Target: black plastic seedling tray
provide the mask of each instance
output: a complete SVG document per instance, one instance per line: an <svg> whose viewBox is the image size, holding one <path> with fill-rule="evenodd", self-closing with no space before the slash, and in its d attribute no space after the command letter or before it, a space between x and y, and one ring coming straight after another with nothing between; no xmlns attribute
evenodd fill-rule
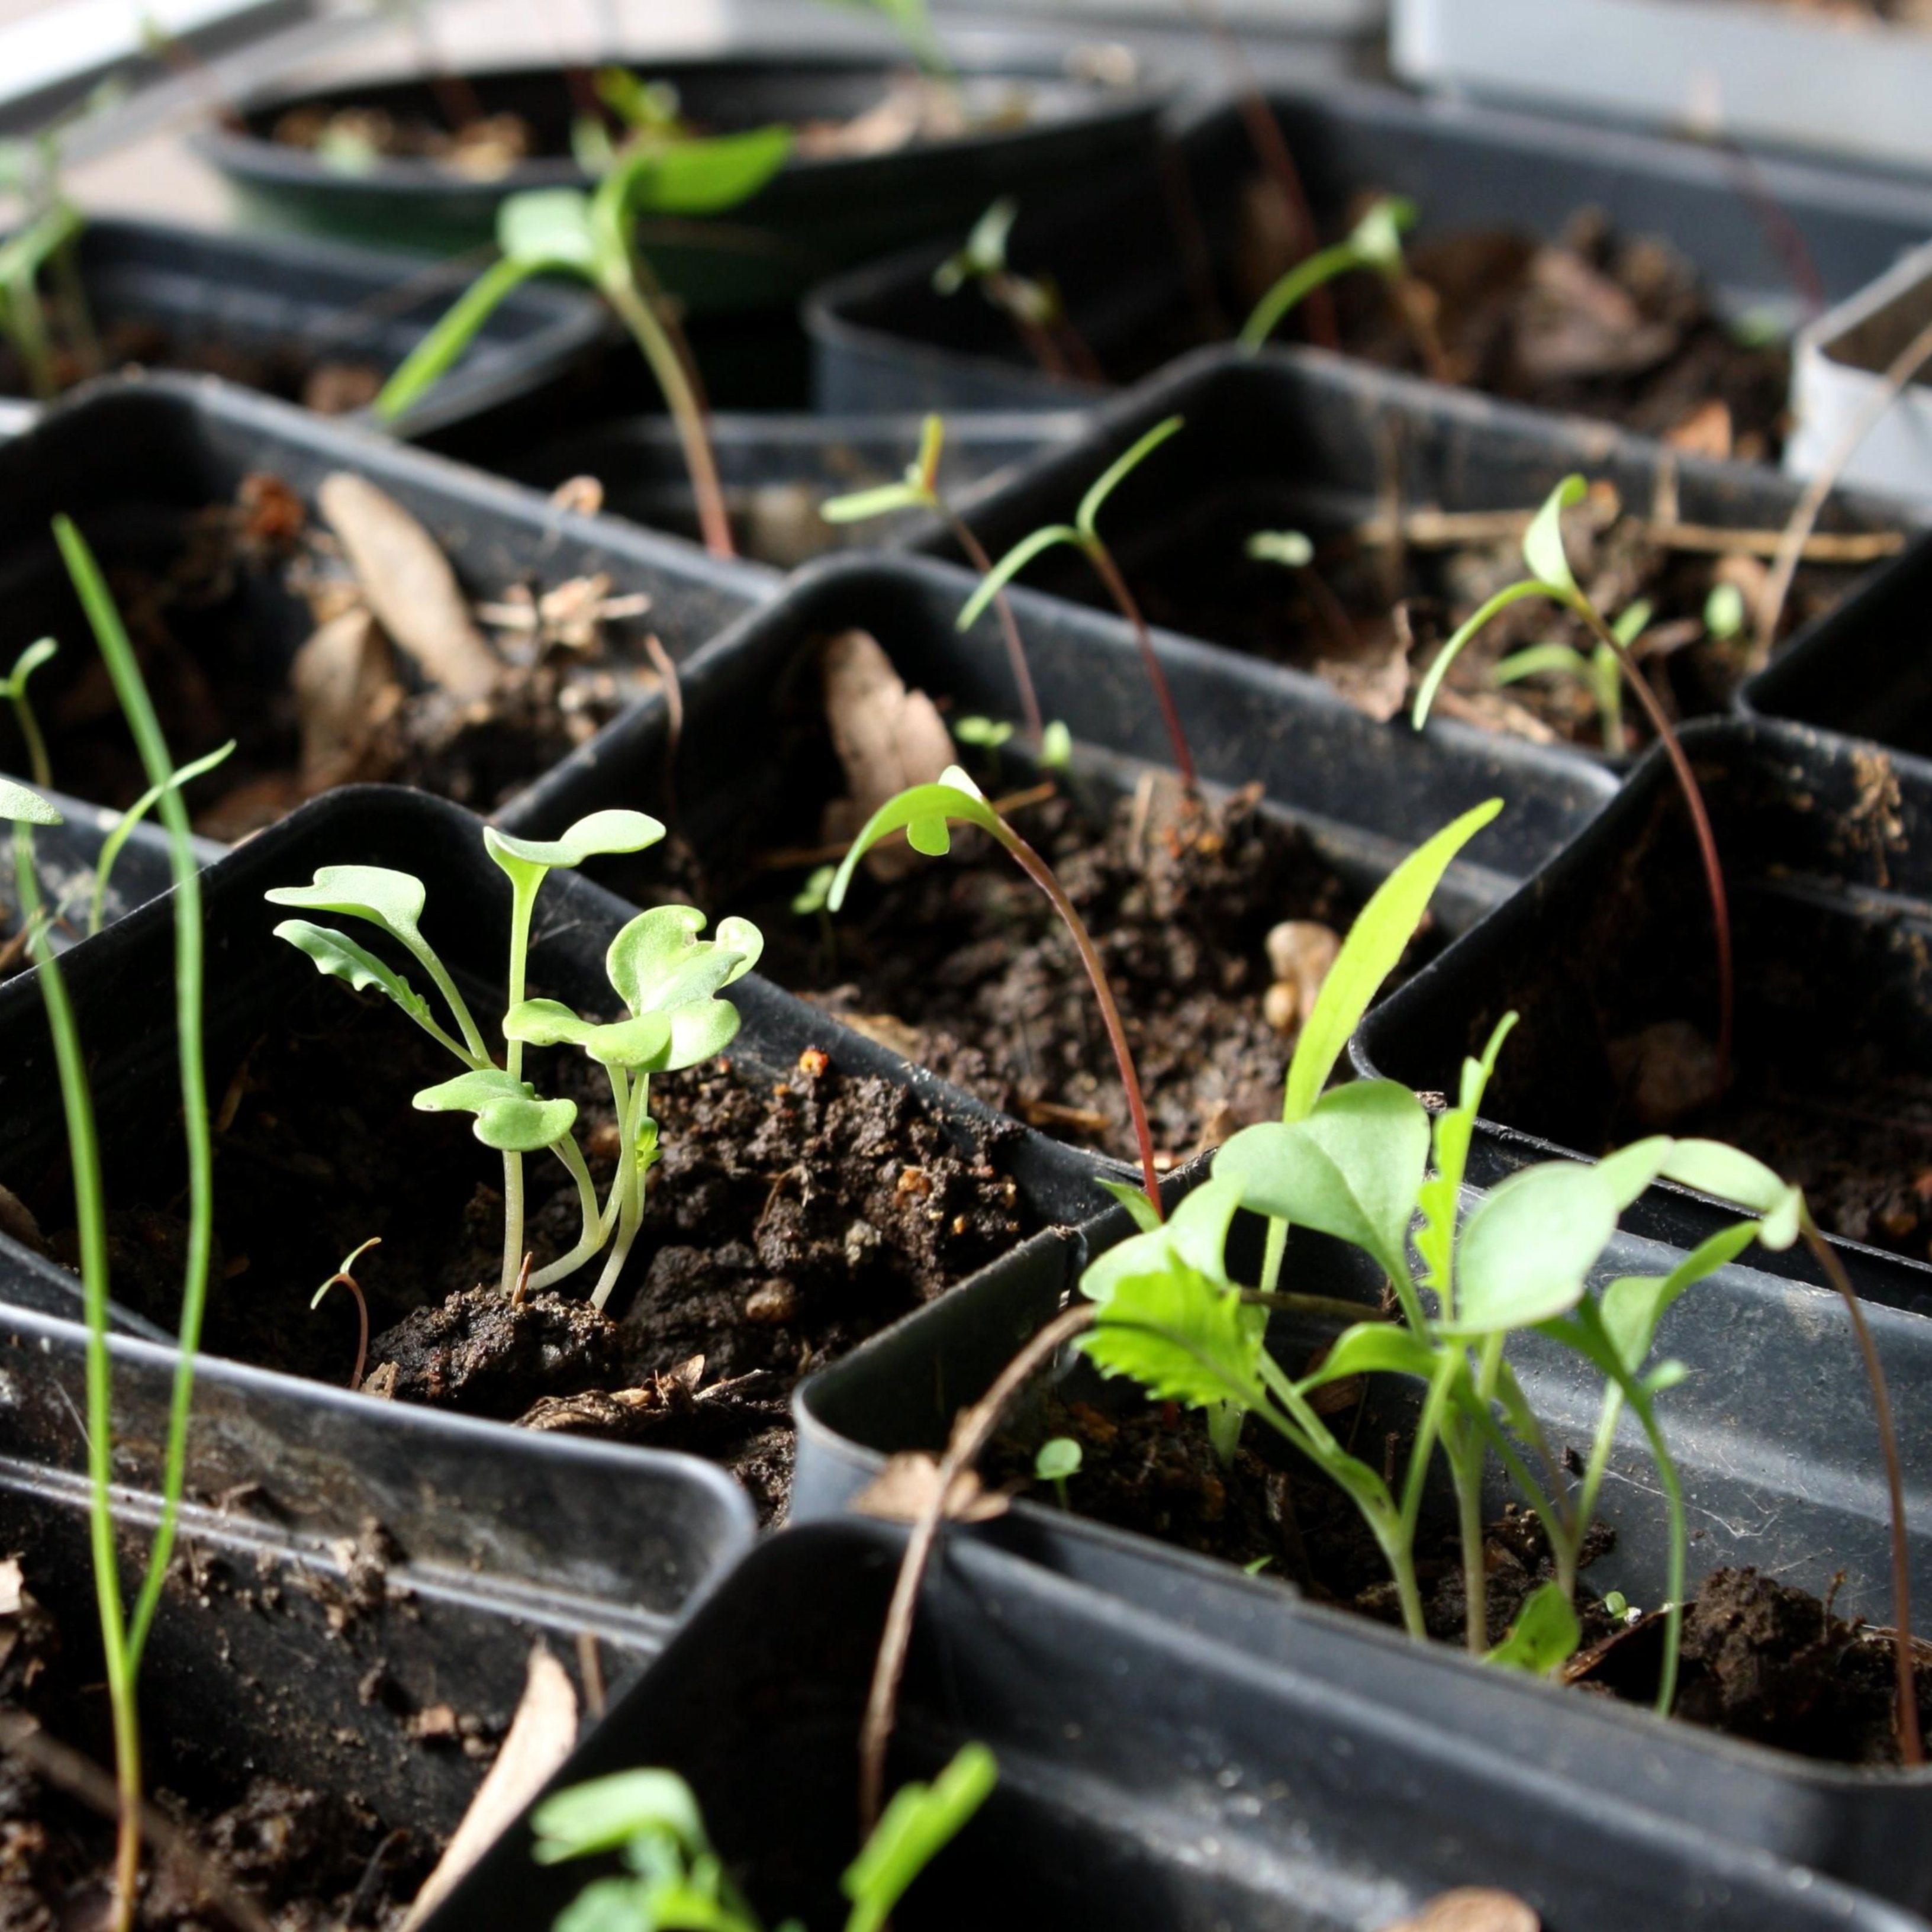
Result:
<svg viewBox="0 0 1932 1932"><path fill-rule="evenodd" d="M776 578L752 566L722 563L676 540L559 509L539 495L212 380L166 377L94 384L0 451L0 658L8 664L34 638L51 634L64 648L35 681L44 720L50 727L56 784L76 782L62 770L63 705L92 656L86 621L67 580L48 524L56 511L74 518L113 584L123 570L166 571L187 552L210 509L233 504L246 478L265 475L286 486L310 512L323 479L340 470L366 478L422 523L446 553L469 596L493 602L518 584L539 593L574 578L605 576L612 596L647 596L648 612L613 629L619 669L644 664L638 626L652 628L674 658L686 657L774 586ZM267 720L266 744L287 746L289 769L296 764L296 718L287 680L290 661L315 627L309 605L273 571L237 572L234 587L208 605L208 678L228 677L225 706L206 707L205 741L171 746L182 761ZM538 774L508 768L493 775L500 794ZM19 758L10 728L0 745L0 765ZM202 782L202 798L223 788L219 772ZM472 801L484 809L498 802L494 794Z"/></svg>
<svg viewBox="0 0 1932 1932"><path fill-rule="evenodd" d="M1318 88L1271 82L1268 94L1324 236L1369 190L1407 195L1419 205L1416 239L1469 227L1506 228L1551 237L1581 208L1600 208L1622 234L1661 237L1688 259L1727 314L1771 313L1787 328L1804 318L1792 257L1794 236L1827 302L1850 295L1932 231L1932 190L1795 163L1742 160L1727 150L1414 97L1384 86L1324 79ZM1073 322L1110 370L1131 347L1162 343L1166 354L1238 327L1247 313L1233 280L1243 218L1241 188L1257 166L1238 113L1226 107L1205 116L1182 138L1179 157L1193 217L1176 228L1176 176L1150 163L1118 176L1111 193L1029 203L1014 228L1008 252L1016 270L1055 277ZM806 310L819 406L833 411L1062 406L1093 392L1042 373L1013 335L1012 325L971 290L948 298L933 291L932 271L959 242L956 236L843 276L814 293Z"/></svg>
<svg viewBox="0 0 1932 1932"><path fill-rule="evenodd" d="M1164 636L1156 645L1203 778L1226 786L1260 782L1270 802L1307 828L1325 857L1358 878L1379 878L1414 844L1463 810L1500 795L1508 808L1451 872L1438 908L1449 923L1466 923L1572 838L1616 788L1609 776L1541 749L1452 727L1424 737L1394 740L1314 681ZM909 686L925 690L952 715L1016 715L1006 646L990 615L962 637L954 622L973 586L963 572L921 557L826 559L794 575L782 595L716 640L686 670L676 785L689 814L682 828L701 851L776 806L786 775L778 752L784 699L810 680L816 641L853 626L874 634ZM1132 636L1118 620L1023 591L1012 596L1043 716L1066 724L1082 760L1105 785L1132 788L1139 772L1172 757ZM616 803L651 809L661 798L668 746L663 706L648 702L614 723L506 812L503 823L530 836L548 836L590 810Z"/></svg>
<svg viewBox="0 0 1932 1932"><path fill-rule="evenodd" d="M419 1871L460 1820L519 1703L532 1648L546 1647L570 1678L585 1719L661 1648L681 1616L751 1544L752 1510L724 1473L684 1456L508 1432L469 1420L376 1403L235 1365L204 1360L197 1377L176 1564L146 1649L140 1690L148 1776L206 1818L248 1801L308 1808L322 1870L368 1853ZM98 1705L100 1660L88 1535L84 1333L73 1323L13 1306L0 1311L8 1424L0 1462L0 1528L26 1592L59 1633L53 1736L85 1751L97 1744L56 1714ZM158 1476L175 1360L172 1347L125 1336L112 1341L117 1520L124 1577L138 1577L159 1511ZM0 1261L11 1291L20 1275L11 1253Z"/></svg>
<svg viewBox="0 0 1932 1932"><path fill-rule="evenodd" d="M94 219L89 221L78 244L80 278L94 326L122 362L265 378L272 392L302 401L308 377L320 365L338 364L384 378L401 362L460 292L473 269L384 250L260 234L209 232L129 219ZM601 304L586 293L552 284L525 284L495 310L470 349L434 391L396 421L395 433L410 438L450 429L479 411L547 392L597 350L611 326Z"/></svg>
<svg viewBox="0 0 1932 1932"><path fill-rule="evenodd" d="M908 1895L894 1922L909 1928L1162 1926L1244 1932L1333 1932L1390 1925L1452 1886L1498 1885L1526 1898L1552 1932L1677 1923L1720 1928L1905 1928L1904 1914L1771 1859L1743 1855L1631 1805L1622 1791L1532 1777L1487 1737L1432 1732L1367 1683L1336 1687L1310 1671L1276 1669L986 1549L957 1540L945 1546L923 1595L901 1700L889 1781L930 1774L969 1740L990 1746L1000 1776L982 1810ZM842 1922L837 1876L854 1852L856 1743L870 1670L904 1532L856 1523L792 1532L754 1554L554 1781L556 1786L646 1764L673 1768L692 1784L718 1852L767 1923L793 1913L813 1927ZM430 1922L438 1932L550 1921L604 1865L536 1865L527 1817L518 1820Z"/></svg>
<svg viewBox="0 0 1932 1932"><path fill-rule="evenodd" d="M426 885L424 930L483 1014L501 1001L509 899L508 884L483 849L479 820L442 801L398 788L346 788L231 851L205 879L208 1054L214 1091L245 1094L266 1041L354 1009L345 991L319 983L314 966L272 932L285 914L262 898L271 886L306 884L321 866L350 862L403 868ZM172 909L165 899L146 907L70 956L68 980L96 1094L115 1096L100 1120L108 1202L160 1227L176 1199L180 1149L156 1128L178 1108L173 1040ZM1012 1124L754 976L733 992L745 1024L728 1056L737 1078L780 1082L812 1051L841 1076L883 1076L904 1087L955 1144L984 1146L986 1160L1011 1182L1018 1218L1041 1228L1081 1219L1100 1198L1091 1178L1102 1164ZM322 1160L304 1232L264 1265L216 1272L205 1344L212 1355L272 1354L325 1405L356 1359L357 1320L346 1298L312 1312L310 1298L347 1250L392 1204L352 1172L339 1176ZM29 977L0 992L0 1171L53 1232L65 1192L65 1137L38 987ZM583 1011L608 1012L616 1003L604 970L605 947L635 910L585 879L558 873L544 884L529 983ZM409 1204L440 1199L458 1228L476 1187L490 1186L495 1157L472 1145L464 1123L425 1114L400 1144L414 1150ZM0 1298L48 1312L72 1313L79 1286L67 1271L0 1238ZM223 1206L308 1154L224 1132L216 1171L217 1236L225 1225ZM173 1282L135 1268L116 1280L125 1322L142 1333L172 1318ZM362 1131L396 1145L386 1112L376 1111ZM360 1100L323 1099L322 1108L384 1108L372 1089ZM472 1392L456 1402L488 1415L496 1398ZM268 1376L297 1402L302 1384Z"/></svg>
<svg viewBox="0 0 1932 1932"><path fill-rule="evenodd" d="M1156 423L1178 414L1185 425L1118 488L1102 511L1102 532L1142 601L1208 642L1250 651L1269 610L1292 611L1289 573L1245 556L1246 540L1255 530L1298 528L1344 557L1364 553L1347 535L1385 518L1395 496L1407 508L1454 513L1533 509L1571 472L1611 484L1627 513L1697 527L1777 532L1788 520L1799 486L1773 469L1688 458L1663 445L1578 418L1562 418L1325 356L1270 353L1255 359L1223 348L1193 353L1099 410L1083 436L1051 449L977 502L974 532L994 558L1036 527L1070 519L1083 494L1106 466ZM1827 506L1821 529L1914 530L1923 521L1923 508L1890 500L1839 495ZM1106 596L1091 568L1070 548L1048 551L1024 573L1026 583L1088 604ZM1848 596L1893 580L1880 566L1834 569ZM1680 679L1672 684L1680 706L1726 700ZM921 548L957 559L950 536L936 530L919 539ZM1390 740L1410 735L1405 712L1384 728Z"/></svg>
<svg viewBox="0 0 1932 1932"><path fill-rule="evenodd" d="M1684 738L1712 814L1731 903L1736 952L1736 1102L1752 1106L1756 1129L1742 1143L1806 1184L1828 1232L1837 1169L1826 1166L1822 1190L1802 1168L1805 1158L1895 1161L1896 1174L1862 1193L1871 1226L1838 1243L1861 1292L1875 1300L1932 1316L1932 1282L1922 1231L1913 1233L1918 1148L1927 1130L1913 1124L1910 1092L1932 1065L1932 1009L1924 964L1932 781L1916 762L1804 728L1768 721L1699 724ZM1634 1074L1612 1070L1611 1046L1666 1022L1684 1022L1714 1039L1717 998L1708 902L1680 796L1660 756L1652 753L1600 818L1478 930L1439 958L1366 1021L1352 1048L1357 1068L1424 1088L1439 1085L1508 1009L1522 1015L1487 1094L1472 1178L1492 1179L1527 1161L1565 1152L1592 1156L1649 1130L1633 1110ZM1721 1210L1671 1185L1648 1191L1627 1223L1688 1246L1723 1216ZM1675 1130L1731 1136L1732 1122L1706 1113L1680 1120ZM1763 1264L1809 1274L1800 1250ZM1904 1214L1894 1234L1880 1223Z"/></svg>
<svg viewBox="0 0 1932 1932"><path fill-rule="evenodd" d="M1452 1645L1412 1643L1398 1631L1302 1598L1291 1586L1243 1577L1232 1566L1082 1517L1078 1475L1067 1486L1071 1510L1024 1496L980 1537L1187 1629L1232 1642L1259 1669L1271 1666L1348 1696L1384 1697L1416 1723L1507 1755L1531 1778L1576 1780L1715 1838L1822 1869L1922 1909L1932 1898L1932 1859L1921 1826L1932 1798L1932 1772L1867 1772L1810 1760L1652 1716L1640 1708L1468 1664ZM1861 1361L1841 1304L1827 1290L1733 1264L1679 1300L1660 1328L1657 1350L1691 1371L1660 1403L1660 1416L1682 1479L1691 1527L1690 1575L1742 1564L1832 1598L1838 1612L1889 1621L1888 1514ZM800 1438L794 1508L801 1522L840 1513L892 1453L943 1447L956 1408L971 1402L1075 1288L1088 1257L1121 1238L1126 1220L1115 1210L1065 1238L1002 1262L805 1384L794 1397ZM1598 1508L1616 1539L1585 1580L1648 1606L1663 1596L1668 1528L1653 1468L1627 1418ZM1932 1324L1918 1315L1874 1306L1868 1316L1894 1395L1909 1492L1932 1470L1932 1437L1912 1395L1932 1374ZM1509 1358L1558 1450L1591 1440L1600 1390L1573 1358L1530 1335L1512 1342ZM1285 1280L1297 1290L1376 1305L1383 1281L1355 1251L1302 1232L1292 1236ZM1393 1380L1376 1384L1354 1439L1371 1443L1413 1427L1415 1391ZM1624 1233L1605 1252L1600 1277L1667 1273L1679 1251ZM1138 1405L1133 1394L1074 1364L1061 1370L1060 1393L1116 1414ZM1279 1360L1306 1360L1334 1334L1277 1318L1270 1339ZM1932 1556L1916 1538L1912 1586L1918 1598L1932 1584ZM1009 1427L1022 1443L1049 1426L1022 1403Z"/></svg>
<svg viewBox="0 0 1932 1932"><path fill-rule="evenodd" d="M657 277L699 314L787 304L830 270L969 222L993 199L1116 167L1149 151L1163 93L1138 84L1116 89L1075 80L1023 40L978 35L956 50L970 98L990 106L1012 85L1033 88L1042 110L1030 123L881 154L792 159L773 180L706 231L686 221L665 222L641 234ZM491 242L496 208L506 194L526 188L587 184L570 158L530 160L488 182L470 181L430 160L386 158L363 172L331 169L311 152L270 138L284 115L304 106L354 105L442 124L430 88L421 77L305 93L269 92L244 110L245 133L214 128L196 137L198 152L226 175L249 206L278 220L451 253ZM692 123L716 133L851 117L878 101L904 60L871 53L834 53L796 48L651 62L644 76L672 83ZM569 76L557 65L476 73L468 76L485 112L520 114L554 148L562 142L574 107Z"/></svg>
<svg viewBox="0 0 1932 1932"><path fill-rule="evenodd" d="M1882 572L1876 573L1778 660L1746 685L1741 695L1744 710L1874 741L1916 761L1932 756L1932 666L1916 642L1932 572L1932 542L1922 540Z"/></svg>
<svg viewBox="0 0 1932 1932"><path fill-rule="evenodd" d="M833 548L880 547L928 526L916 510L854 524L829 524L818 513L827 498L899 482L919 451L922 419L914 416L844 418L776 412L716 415L710 422L712 448L740 550L772 566L789 568ZM594 477L602 487L604 514L692 538L698 533L692 490L675 426L664 416L640 416L611 420L532 443L523 434L465 436L461 453L485 467L547 492L579 476ZM1024 464L1077 434L1083 419L1076 415L1022 411L1000 416L957 416L946 422L940 482L952 506L968 517L988 490Z"/></svg>

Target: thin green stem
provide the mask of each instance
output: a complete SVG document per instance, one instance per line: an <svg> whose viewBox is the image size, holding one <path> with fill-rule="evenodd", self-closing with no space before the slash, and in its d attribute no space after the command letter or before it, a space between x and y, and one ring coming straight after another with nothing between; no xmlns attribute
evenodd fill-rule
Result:
<svg viewBox="0 0 1932 1932"><path fill-rule="evenodd" d="M520 867L512 874L512 896L508 968L506 1011L514 1011L524 1001L527 979L527 957L536 901L545 873L537 870L533 875ZM524 1252L525 1216L524 1161L520 1153L507 1150L503 1154L505 1219L501 1290L506 1298L514 1293L521 1274ZM512 1037L506 1041L505 1066L512 1080L521 1078L524 1042Z"/></svg>
<svg viewBox="0 0 1932 1932"><path fill-rule="evenodd" d="M477 1070L496 1065L481 1030L452 978L430 947L419 938L407 949L423 967L442 995L462 1034L466 1046L459 1048L440 1028L427 1020L422 1022L431 1035Z"/></svg>
<svg viewBox="0 0 1932 1932"><path fill-rule="evenodd" d="M1132 630L1171 743L1184 790L1191 798L1198 791L1196 770L1180 718L1144 616L1106 544L1096 536L1084 534L1080 544L1114 603Z"/></svg>
<svg viewBox="0 0 1932 1932"><path fill-rule="evenodd" d="M1026 739L1030 747L1037 752L1042 740L1043 723L1023 641L1004 587L995 593L992 601L1000 625L1018 694ZM994 564L970 526L935 492L930 497L932 508L943 518L974 570L983 579L992 577Z"/></svg>
<svg viewBox="0 0 1932 1932"><path fill-rule="evenodd" d="M644 1204L644 1175L637 1150L638 1137L648 1103L649 1078L640 1076L619 1118L620 1146L616 1187L622 1190L615 1240L610 1255L591 1297L592 1306L601 1310L607 1304L618 1282L641 1223Z"/></svg>
<svg viewBox="0 0 1932 1932"><path fill-rule="evenodd" d="M1654 1709L1660 1716L1668 1717L1674 1703L1681 1654L1682 1615L1685 1594L1688 1523L1679 1480L1650 1400L1636 1377L1619 1376L1626 1397L1644 1430L1666 1500L1670 1526L1664 1654Z"/></svg>
<svg viewBox="0 0 1932 1932"><path fill-rule="evenodd" d="M1346 240L1312 253L1282 276L1261 298L1243 326L1238 338L1241 346L1251 352L1260 350L1294 308L1311 292L1344 273L1364 265L1358 250Z"/></svg>
<svg viewBox="0 0 1932 1932"><path fill-rule="evenodd" d="M1612 1384L1606 1388L1592 1448L1576 1495L1569 1532L1556 1546L1557 1581L1568 1598L1574 1602L1580 1563L1582 1542L1592 1520L1614 1444L1616 1428L1624 1404L1622 1390Z"/></svg>
<svg viewBox="0 0 1932 1932"><path fill-rule="evenodd" d="M37 400L51 401L58 393L44 308L38 288L30 276L17 280L7 291L5 312L10 325L8 330L26 368L31 390Z"/></svg>
<svg viewBox="0 0 1932 1932"><path fill-rule="evenodd" d="M574 1136L568 1132L550 1148L571 1174L578 1187L581 1217L580 1238L571 1251L532 1275L528 1286L534 1292L565 1278L593 1256L602 1245L602 1215L592 1178Z"/></svg>

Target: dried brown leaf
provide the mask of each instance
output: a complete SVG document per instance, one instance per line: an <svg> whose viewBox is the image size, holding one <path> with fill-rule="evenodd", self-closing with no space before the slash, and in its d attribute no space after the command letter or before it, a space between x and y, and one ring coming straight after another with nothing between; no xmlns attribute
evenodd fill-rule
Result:
<svg viewBox="0 0 1932 1932"><path fill-rule="evenodd" d="M892 1522L916 1522L931 1508L939 1474L938 1460L924 1451L894 1454L853 1504L859 1512ZM971 1523L992 1521L1006 1513L1011 1499L1004 1492L986 1490L974 1471L962 1468L955 1477L941 1513L946 1520Z"/></svg>
<svg viewBox="0 0 1932 1932"><path fill-rule="evenodd" d="M1384 1932L1540 1932L1540 1921L1538 1914L1522 1899L1503 1890L1484 1887L1463 1887L1446 1892L1426 1903L1418 1912L1384 1929Z"/></svg>
<svg viewBox="0 0 1932 1932"><path fill-rule="evenodd" d="M356 608L322 624L297 651L290 674L297 704L301 740L300 770L304 786L315 792L345 782L354 775L382 720L392 714L401 692L394 678L392 656L381 628L368 609Z"/></svg>

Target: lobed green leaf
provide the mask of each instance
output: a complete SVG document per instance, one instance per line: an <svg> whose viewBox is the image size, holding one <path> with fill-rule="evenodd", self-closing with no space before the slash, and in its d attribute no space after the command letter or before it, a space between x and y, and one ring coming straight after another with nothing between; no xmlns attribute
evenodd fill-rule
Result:
<svg viewBox="0 0 1932 1932"><path fill-rule="evenodd" d="M492 1067L469 1071L415 1094L412 1103L418 1110L432 1112L461 1112L475 1114L474 1136L484 1145L501 1152L534 1153L561 1140L574 1123L578 1111L574 1102L567 1099L548 1101L538 1099L531 1083L517 1079L502 1070Z"/></svg>
<svg viewBox="0 0 1932 1932"><path fill-rule="evenodd" d="M1096 1322L1077 1345L1104 1376L1127 1376L1153 1398L1204 1408L1226 1401L1252 1409L1267 1399L1257 1369L1264 1345L1265 1310L1244 1305L1237 1292L1222 1286L1176 1257L1158 1272L1127 1275L1112 1282L1108 1295L1098 1304Z"/></svg>

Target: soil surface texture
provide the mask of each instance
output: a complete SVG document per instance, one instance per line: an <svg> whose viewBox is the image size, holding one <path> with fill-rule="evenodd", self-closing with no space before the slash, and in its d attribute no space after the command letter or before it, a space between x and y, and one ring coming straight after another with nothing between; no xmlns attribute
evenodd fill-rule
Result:
<svg viewBox="0 0 1932 1932"><path fill-rule="evenodd" d="M1055 1501L1051 1486L1032 1480L1034 1448L1048 1436L1068 1436L1082 1444L1082 1466L1066 1485L1068 1504L1079 1514L1294 1583L1312 1599L1400 1627L1400 1612L1384 1560L1346 1496L1285 1450L1277 1460L1258 1425L1251 1424L1232 1468L1216 1461L1200 1416L1145 1405L1125 1411L1056 1394L1043 1399L1023 1433L1000 1438L985 1460L987 1481L1016 1485L1044 1505ZM1888 1636L1835 1615L1825 1601L1752 1570L1718 1569L1705 1580L1686 1609L1677 1718L1814 1758L1874 1766L1900 1762L1892 1728L1894 1666ZM1564 1675L1579 1689L1649 1705L1656 1696L1663 1622L1658 1615L1612 1614L1586 1586L1578 1592L1584 1642ZM1514 1507L1484 1528L1488 1642L1500 1642L1531 1591L1553 1575L1547 1544L1534 1516ZM1453 1521L1425 1521L1418 1538L1418 1570L1430 1637L1460 1646L1468 1612ZM1357 1389L1344 1382L1327 1390L1329 1425L1354 1452L1377 1460L1370 1436L1352 1438L1351 1419L1373 1427ZM1932 1661L1922 1658L1917 1673L1922 1722L1932 1720ZM1586 1544L1586 1567L1613 1547L1613 1533L1599 1526ZM1392 1437L1384 1446L1392 1467L1400 1469L1407 1443Z"/></svg>

